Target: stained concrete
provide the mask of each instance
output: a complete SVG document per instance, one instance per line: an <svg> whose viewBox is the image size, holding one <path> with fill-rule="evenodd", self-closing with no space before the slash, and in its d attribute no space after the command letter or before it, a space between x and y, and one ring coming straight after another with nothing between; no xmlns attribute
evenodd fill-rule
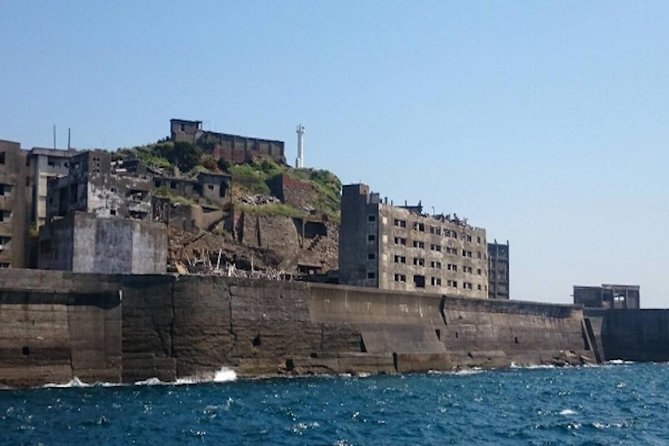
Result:
<svg viewBox="0 0 669 446"><path fill-rule="evenodd" d="M0 385L21 386L67 381L76 376L85 381L133 382L156 377L166 382L185 377L210 374L223 367L233 368L240 376L334 373L389 373L440 370L474 366L495 367L517 364L576 363L592 358L584 342L581 325L583 316L581 307L415 294L317 284L190 276L152 275L104 275L32 270L0 271ZM23 355L23 346L30 347L30 355Z"/></svg>

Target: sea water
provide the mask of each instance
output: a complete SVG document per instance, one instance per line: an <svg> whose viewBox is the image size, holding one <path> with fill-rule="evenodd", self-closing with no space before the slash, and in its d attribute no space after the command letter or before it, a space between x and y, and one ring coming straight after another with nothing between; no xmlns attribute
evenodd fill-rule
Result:
<svg viewBox="0 0 669 446"><path fill-rule="evenodd" d="M161 446L187 444L292 445L400 445L421 444L504 445L509 444L552 445L669 444L669 364L609 364L593 367L563 368L514 368L502 370L386 376L353 377L345 376L251 380L235 380L233 372L223 371L215 376L219 382L199 383L192 380L168 385L155 380L128 386L84 386L76 381L65 387L0 391L0 444L15 445L156 444Z"/></svg>

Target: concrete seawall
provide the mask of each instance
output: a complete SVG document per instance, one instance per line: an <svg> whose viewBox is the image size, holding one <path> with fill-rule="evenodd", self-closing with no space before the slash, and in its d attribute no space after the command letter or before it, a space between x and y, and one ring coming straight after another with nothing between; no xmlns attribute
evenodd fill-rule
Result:
<svg viewBox="0 0 669 446"><path fill-rule="evenodd" d="M387 373L453 369L457 367L500 367L515 364L537 364L573 362L594 358L583 333L583 312L576 306L459 298L315 284L190 276L153 275L141 276L77 274L54 271L0 270L0 386L28 386L68 381L76 376L83 381L132 382L156 377L166 382L185 377L210 375L225 366L233 369L241 376L317 373Z"/></svg>

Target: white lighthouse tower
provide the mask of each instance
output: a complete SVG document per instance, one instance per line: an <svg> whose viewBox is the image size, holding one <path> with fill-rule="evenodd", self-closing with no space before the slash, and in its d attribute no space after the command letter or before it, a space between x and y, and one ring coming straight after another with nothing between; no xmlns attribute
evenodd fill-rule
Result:
<svg viewBox="0 0 669 446"><path fill-rule="evenodd" d="M295 166L297 168L304 168L304 141L305 127L301 124L299 124L296 129L297 137L297 156Z"/></svg>

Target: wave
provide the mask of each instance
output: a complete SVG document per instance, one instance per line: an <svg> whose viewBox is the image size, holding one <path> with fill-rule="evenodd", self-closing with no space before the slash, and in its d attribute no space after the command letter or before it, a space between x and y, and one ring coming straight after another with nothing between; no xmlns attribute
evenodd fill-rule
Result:
<svg viewBox="0 0 669 446"><path fill-rule="evenodd" d="M636 362L632 361L625 360L619 359L612 359L614 360L610 360L606 361L606 363L615 365L626 364L633 364Z"/></svg>
<svg viewBox="0 0 669 446"><path fill-rule="evenodd" d="M528 369L532 370L533 369L553 369L558 368L554 365L550 364L538 364L520 365L513 362L510 363L512 364L508 368L515 369Z"/></svg>
<svg viewBox="0 0 669 446"><path fill-rule="evenodd" d="M564 409L558 413L560 414L558 415L568 416L577 414L577 412L571 409Z"/></svg>
<svg viewBox="0 0 669 446"><path fill-rule="evenodd" d="M437 375L445 375L466 376L473 375L485 372L482 368L478 367L474 367L472 368L453 371L430 370L426 373Z"/></svg>
<svg viewBox="0 0 669 446"><path fill-rule="evenodd" d="M162 385L188 385L206 383L218 383L229 382L237 380L237 376L235 371L226 367L223 367L215 372L207 373L201 373L191 377L180 378L175 381L162 381L155 377L140 381L135 382L132 384L105 382L86 383L75 377L68 382L64 383L47 383L39 388L79 388L102 387L113 387L133 385L145 386Z"/></svg>

